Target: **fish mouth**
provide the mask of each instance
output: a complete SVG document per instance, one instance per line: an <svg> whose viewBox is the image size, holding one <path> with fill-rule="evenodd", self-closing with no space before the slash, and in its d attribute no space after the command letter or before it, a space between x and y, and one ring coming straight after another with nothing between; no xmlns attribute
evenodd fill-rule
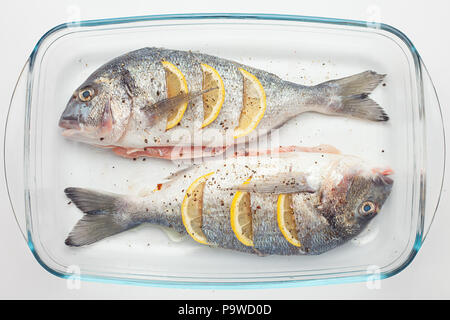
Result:
<svg viewBox="0 0 450 320"><path fill-rule="evenodd" d="M379 168L375 168L371 171L375 174L374 181L375 182L378 184L388 185L392 185L393 183L393 179L388 176L391 175L395 172L390 168L382 168L384 169Z"/></svg>
<svg viewBox="0 0 450 320"><path fill-rule="evenodd" d="M63 128L64 129L75 129L80 130L80 128L79 121L77 120L71 119L61 118L59 122L59 127Z"/></svg>
<svg viewBox="0 0 450 320"><path fill-rule="evenodd" d="M81 130L75 129L64 129L62 133L63 136L66 137L72 137L81 132L79 131Z"/></svg>
<svg viewBox="0 0 450 320"><path fill-rule="evenodd" d="M392 185L393 183L393 179L392 179L385 175L378 175L376 179L374 180L377 182L379 182L385 185Z"/></svg>
<svg viewBox="0 0 450 320"><path fill-rule="evenodd" d="M62 133L62 135L68 137L72 136L77 133L81 130L81 128L79 124L79 121L71 118L70 119L68 118L62 117L59 122L59 127L60 127L64 129Z"/></svg>

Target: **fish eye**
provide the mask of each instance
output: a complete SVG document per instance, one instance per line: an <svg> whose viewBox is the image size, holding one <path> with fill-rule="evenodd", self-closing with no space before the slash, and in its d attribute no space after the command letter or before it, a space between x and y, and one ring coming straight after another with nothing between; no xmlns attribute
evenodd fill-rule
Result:
<svg viewBox="0 0 450 320"><path fill-rule="evenodd" d="M79 95L79 99L84 102L91 100L94 94L94 93L93 89L89 88L85 88L81 90L80 89Z"/></svg>
<svg viewBox="0 0 450 320"><path fill-rule="evenodd" d="M376 211L376 206L373 202L369 201L366 201L362 203L360 207L360 212L364 215L370 214Z"/></svg>

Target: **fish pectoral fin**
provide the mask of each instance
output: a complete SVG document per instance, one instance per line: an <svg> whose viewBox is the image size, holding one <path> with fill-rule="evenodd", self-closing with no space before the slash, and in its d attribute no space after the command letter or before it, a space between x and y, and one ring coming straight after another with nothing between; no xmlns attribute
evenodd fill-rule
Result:
<svg viewBox="0 0 450 320"><path fill-rule="evenodd" d="M185 103L189 102L194 99L210 91L220 89L217 87L213 87L215 88L211 88L199 91L186 93L181 91L178 95L172 97L163 99L152 104L148 104L140 109L145 112L150 121L150 126L157 120L159 120L167 116L171 111Z"/></svg>
<svg viewBox="0 0 450 320"><path fill-rule="evenodd" d="M261 193L283 194L305 192L310 193L314 193L316 190L308 184L307 179L308 174L296 172L289 172L287 173L282 173L275 175L254 177L247 183L232 187L227 189L238 191L243 191Z"/></svg>

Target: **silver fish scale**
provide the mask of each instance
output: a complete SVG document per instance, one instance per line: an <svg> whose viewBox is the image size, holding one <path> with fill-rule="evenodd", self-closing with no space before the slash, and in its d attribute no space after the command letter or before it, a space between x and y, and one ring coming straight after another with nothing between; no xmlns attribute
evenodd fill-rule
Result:
<svg viewBox="0 0 450 320"><path fill-rule="evenodd" d="M176 231L183 234L187 233L182 221L181 214L181 204L185 194L179 193L180 195L176 197L161 190L162 191L155 191L144 199L140 205L140 209L141 215L140 219L147 222L172 228ZM175 188L182 188L187 184L178 182Z"/></svg>
<svg viewBox="0 0 450 320"><path fill-rule="evenodd" d="M155 191L145 197L137 204L128 209L133 213L132 221L144 221L174 228L178 232L186 233L181 214L181 205L188 189L196 179L210 173L204 185L202 207L202 230L209 245L250 253L288 255L303 254L313 255L327 251L347 241L354 233L349 235L345 228L339 228L330 224L323 214L323 197L327 197L323 188L330 188L340 183L344 172L354 172L348 169L359 168L368 173L372 167L362 163L357 167L356 157L333 154L291 152L274 157L231 157L225 160L212 160L177 172L172 176ZM252 215L253 247L246 246L238 240L231 226L230 211L236 188L251 177L256 180L261 175L269 177L279 174L298 171L302 168L307 168L309 182L317 191L313 193L292 193L292 206L294 210L294 216L300 247L296 247L285 239L279 228L277 220L277 193L250 192L250 196Z"/></svg>
<svg viewBox="0 0 450 320"><path fill-rule="evenodd" d="M199 97L190 102L184 115L178 126L166 131L167 118L163 117L155 122L150 123L147 115L144 109L159 101L167 98L166 73L164 66L161 62L165 60L173 64L183 73L190 91L199 91L202 87L202 76L201 67L192 59L188 59L185 52L155 48L145 48L131 52L123 57L127 67L136 85L137 89L133 98L133 113L127 129L126 133L117 144L122 146L138 148L149 146L159 146L171 144L176 144L181 141L187 140L185 144L191 145L191 137L200 129L203 116L203 105L201 97Z"/></svg>
<svg viewBox="0 0 450 320"><path fill-rule="evenodd" d="M125 150L128 155L134 154L141 156L145 147L170 147L152 149L148 156L163 157L173 159L191 156L183 153L176 153L177 146L218 147L220 150L200 149L205 155L219 151L224 147L254 140L257 136L266 136L268 132L278 128L293 117L307 111L378 121L386 121L390 118L379 105L368 97L385 76L369 70L343 78L324 82L314 86L305 86L286 81L271 73L232 61L205 54L159 48L144 48L126 54L110 61L91 74L78 90L93 84L98 88L97 96L89 103L93 117L80 116L86 113L86 109L75 96L71 98L60 120L60 126L69 129L73 126L73 113L79 114L78 118L87 128L103 126L102 116L107 105L111 105L113 123L113 129L107 138L101 137L89 130L67 131L67 135L75 139L86 138L88 143L103 141L101 145L112 147L122 147L115 150L122 155ZM245 72L250 73L262 85L266 98L265 113L242 134L248 133L236 139L234 135L243 111ZM216 118L205 127L201 128L204 116L204 111L202 91L204 74L201 64L209 65L217 71L225 86L224 102ZM162 60L174 64L183 74L190 92L187 97L181 95L171 100L167 100L166 72ZM183 116L177 125L167 130L167 118L172 107L186 99L191 100Z"/></svg>
<svg viewBox="0 0 450 320"><path fill-rule="evenodd" d="M243 141L246 137L233 139L234 128L238 126L239 120L243 105L243 91L244 85L243 76L239 70L240 67L249 72L259 79L265 91L266 97L266 111L256 130L248 135L246 139L252 139L258 135L258 130L269 130L283 123L288 119L299 113L298 103L299 89L306 88L283 80L273 74L234 62L209 55L200 53L154 48L144 48L131 53L126 57L133 57L130 70L142 94L134 99L133 118L125 135L117 145L136 148L148 146L181 145L193 145L196 139L202 139L202 146L221 146ZM200 96L191 101L179 125L166 131L166 117L148 127L145 114L140 109L145 106L167 98L164 69L161 63L163 59L177 66L184 75L190 92L197 92L202 90L203 73L201 63L211 66L218 72L224 84L225 90L225 99L219 114L215 120L199 132L200 125L203 120L203 102ZM152 83L149 75L155 75Z"/></svg>
<svg viewBox="0 0 450 320"><path fill-rule="evenodd" d="M298 254L301 252L299 248L288 242L280 231L277 220L277 200L278 196L273 194L268 194L250 193L252 213L252 219L253 239L254 247L262 254L272 254L291 255Z"/></svg>
<svg viewBox="0 0 450 320"><path fill-rule="evenodd" d="M302 250L289 243L284 237L279 229L277 221L277 195L269 194L250 193L251 206L252 212L252 223L254 247L250 247L246 246L239 241L231 227L230 214L230 209L235 192L228 190L222 190L231 186L242 183L255 173L252 168L259 169L261 164L257 161L243 161L240 163L229 163L225 170L219 169L213 175L208 178L203 191L202 230L210 244L216 245L222 247L247 252L256 252L262 254L273 254L290 255L302 253ZM264 164L270 168L270 164L266 163Z"/></svg>
<svg viewBox="0 0 450 320"><path fill-rule="evenodd" d="M151 133L147 130L148 124L146 114L141 110L148 105L157 102L158 100L167 98L167 93L164 68L160 61L160 52L157 50L138 50L123 56L123 60L132 78L137 89L133 96L133 106L132 115L125 134L119 142L118 145L145 146L145 140L150 141L156 141L158 134L165 131L166 124L162 122L156 123L151 127ZM130 133L134 134L130 137Z"/></svg>
<svg viewBox="0 0 450 320"><path fill-rule="evenodd" d="M311 168L322 171L325 164L335 160L336 155L328 155L322 158L320 154L310 154L300 163L294 153L288 153L273 157L250 157L228 158L226 162L218 161L210 161L196 167L175 173L163 186L161 190L153 193L144 202L147 208L154 208L151 213L147 215L148 222L174 227L176 231L186 233L181 216L181 204L188 188L196 179L210 172L214 172L207 180L203 189L202 216L202 230L206 237L208 243L215 246L252 253L289 255L298 254L304 254L303 247L298 248L290 244L284 237L279 229L276 214L277 195L251 193L253 235L254 247L245 246L238 240L231 227L230 214L231 205L235 192L227 189L245 182L248 178L266 174L270 175L278 173L288 172L293 167L295 171L306 164ZM308 235L307 228L323 222L320 217L316 217L317 212L304 210L306 200L300 195L294 195L297 200L294 204L298 209L296 213L296 221L306 221L305 228L299 228L299 239L305 239ZM311 166L308 162L318 162L315 168Z"/></svg>
<svg viewBox="0 0 450 320"><path fill-rule="evenodd" d="M245 252L254 252L254 248L243 245L237 238L231 226L230 217L230 210L234 192L230 192L229 190L220 190L221 184L229 184L229 178L226 171L220 171L210 177L205 184L203 195L202 224L202 230L208 241L208 243L229 249L233 249ZM250 173L245 171L241 173L240 178L243 182L246 180ZM236 178L234 174L232 178Z"/></svg>
<svg viewBox="0 0 450 320"><path fill-rule="evenodd" d="M227 139L232 139L232 135L234 128L239 124L239 119L243 104L243 77L238 68L238 64L229 61L205 54L197 53L192 53L197 62L207 64L216 70L222 79L225 89L225 98L220 112L216 119L203 130L208 131L206 139L203 143L207 146L212 145L221 145L225 143ZM207 140L208 137L219 137L221 140L216 142ZM214 135L214 133L219 133L219 135Z"/></svg>
<svg viewBox="0 0 450 320"><path fill-rule="evenodd" d="M319 202L317 194L308 194L300 193L292 195L292 202L294 210L294 214L299 240L303 251L308 254L318 254L335 247L345 240L331 227L326 219L322 216L317 214L314 204Z"/></svg>
<svg viewBox="0 0 450 320"><path fill-rule="evenodd" d="M308 93L311 89L294 83L283 80L276 75L259 69L243 65L238 66L242 68L255 76L260 82L264 90L266 97L266 110L255 131L248 135L248 138L255 136L258 130L269 130L277 127L284 123L288 119L298 114L300 105L299 96L303 91Z"/></svg>

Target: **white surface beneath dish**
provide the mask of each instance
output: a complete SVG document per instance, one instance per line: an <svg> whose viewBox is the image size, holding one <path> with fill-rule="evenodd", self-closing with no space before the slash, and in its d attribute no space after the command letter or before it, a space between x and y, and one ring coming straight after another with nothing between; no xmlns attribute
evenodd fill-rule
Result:
<svg viewBox="0 0 450 320"><path fill-rule="evenodd" d="M94 283L83 283L80 290L67 290L66 282L49 275L37 264L24 244L12 217L5 219L0 236L0 249L10 257L1 266L2 273L10 276L4 278L0 297L78 298L112 297L147 298L184 298L188 295L193 298L249 297L250 291L185 290L144 288ZM443 199L444 204L421 253L412 266L394 278L382 281L379 290L368 290L365 283L323 287L276 290L260 290L251 292L252 298L260 298L275 297L272 293L276 292L276 298L351 298L433 297L438 298L449 297L450 280L447 271L450 265L449 255L442 254L442 244L450 242L445 227L449 225L448 216L441 214L449 210L447 199ZM388 5L380 1L383 14L383 21L404 27L410 35L415 35L434 79L442 101L449 101L449 94L443 85L447 77L448 61L444 55L450 49L447 42L442 42L428 35L436 28L423 28L418 26L416 21L423 18L423 13L419 5L408 2L408 15L404 14L405 3L397 5L396 10L387 10ZM62 4L58 7L52 2L39 2L40 12L49 14L48 19L34 16L27 17L31 24L44 27L30 30L27 25L23 25L23 11L16 7L4 11L5 21L25 28L15 28L14 37L28 40L16 45L15 50L5 54L9 63L5 65L3 81L7 90L1 93L4 101L8 99L16 78L18 70L28 55L29 43L33 43L45 30L61 21L55 12L65 15L67 7ZM326 6L326 15L358 19L367 19L368 4L343 8L342 3L337 7L331 0ZM91 4L83 12L83 18L95 18L95 7L101 8L102 14L112 16L134 15L142 12L125 4L113 8L99 3ZM144 240L137 250L146 250L140 246L146 244L147 237L158 237L161 242L168 241L164 234L154 228L143 227L132 232L128 235L124 234L125 246L134 247L136 242ZM435 16L427 22L438 29L444 27L445 19L438 17L448 11L448 3L441 3L439 8L435 3ZM96 172L97 179L110 169L111 165L122 161L112 157L99 169L94 163L89 172ZM68 230L80 215L73 207L68 214L62 228ZM137 177L133 177L137 181L127 185L120 181L105 181L105 183L118 183L117 192L121 187L126 192L130 185L133 193L137 188L131 187L143 182ZM312 3L305 7L303 3L301 12L305 14L320 15ZM62 197L57 199L57 206L66 210L67 204ZM5 212L9 212L5 192L1 192ZM298 121L305 122L317 115L303 115ZM1 35L5 43L10 42L11 35L6 33ZM384 145L386 157L392 152ZM365 154L365 146L360 146L360 153ZM275 10L279 3L272 8L266 7L267 11ZM177 11L182 12L182 2L180 2ZM295 5L291 3L289 13L295 9ZM312 136L317 128L306 132ZM339 123L345 119L327 120ZM90 181L79 181L88 186ZM166 10L172 10L173 1ZM376 100L382 102L379 96L374 95ZM302 139L313 142L312 137ZM243 8L241 3L240 11L250 11ZM242 62L254 65L250 61ZM122 241L118 238L110 241ZM62 239L65 232L61 232ZM345 152L345 148L339 147Z"/></svg>

